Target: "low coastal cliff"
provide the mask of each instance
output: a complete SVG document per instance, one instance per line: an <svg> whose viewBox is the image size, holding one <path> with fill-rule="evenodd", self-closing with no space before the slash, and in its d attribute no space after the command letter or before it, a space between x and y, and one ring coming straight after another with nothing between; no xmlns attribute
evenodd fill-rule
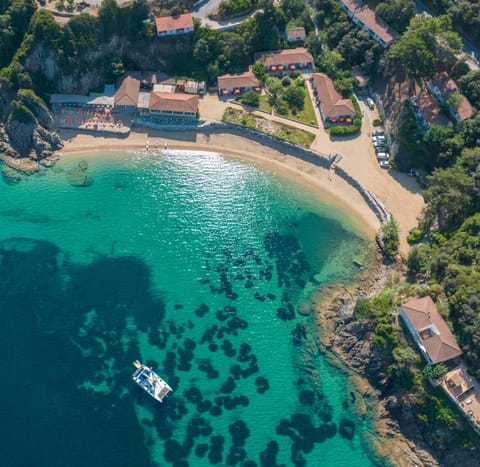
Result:
<svg viewBox="0 0 480 467"><path fill-rule="evenodd" d="M20 90L14 94L4 83L0 81L0 157L9 167L25 173L32 173L38 170L38 162L50 158L55 151L63 147L63 143L54 129L54 120L49 110L42 101L30 90Z"/></svg>
<svg viewBox="0 0 480 467"><path fill-rule="evenodd" d="M399 272L400 265L387 266L378 261L364 273L360 281L353 287L338 286L326 292L321 290L322 297L314 305L321 330L320 335L320 344L323 351L331 356L331 361L341 361L358 376L353 379L366 401L374 402L377 412L376 438L371 441L379 454L389 465L401 467L426 466L478 465L479 459L476 450L464 448L452 431L447 428L428 428L420 420L415 396L405 391L395 389L391 383L388 370L388 362L383 352L376 346L371 338L376 324L370 319L358 319L354 313L356 299L360 297L371 296L385 287L388 276Z"/></svg>

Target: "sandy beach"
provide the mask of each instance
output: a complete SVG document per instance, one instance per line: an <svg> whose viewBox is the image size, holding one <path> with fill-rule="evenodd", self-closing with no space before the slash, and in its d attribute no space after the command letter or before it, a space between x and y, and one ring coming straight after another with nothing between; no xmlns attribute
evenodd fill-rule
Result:
<svg viewBox="0 0 480 467"><path fill-rule="evenodd" d="M279 176L301 183L318 192L326 202L348 213L352 224L366 235L372 238L380 223L373 212L356 189L351 186L331 170L327 170L305 161L261 144L248 138L230 134L206 134L195 131L164 131L148 129L141 132L131 132L128 137L122 138L100 135L79 133L74 130L63 130L59 132L65 144L59 154L66 154L74 152L86 152L122 149L145 149L147 140L151 149L157 139L161 148L166 140L170 149L185 149L218 152L227 156L239 158L266 169L275 171ZM349 173L358 177L364 187L375 193L385 204L399 224L402 234L415 226L423 208L423 199L417 190L403 187L402 184L373 164L373 169L380 171L379 175L389 177L384 181L376 174L371 175L372 168L362 160L358 153L361 145L355 140L355 153L351 156L346 152L349 148L342 144L342 155L348 164L342 165ZM324 153L338 152L339 145L331 142L331 146L322 148ZM409 248L404 237L401 243L401 253L406 254ZM407 182L414 182L405 176ZM388 196L384 196L386 189ZM382 183L379 187L379 179Z"/></svg>

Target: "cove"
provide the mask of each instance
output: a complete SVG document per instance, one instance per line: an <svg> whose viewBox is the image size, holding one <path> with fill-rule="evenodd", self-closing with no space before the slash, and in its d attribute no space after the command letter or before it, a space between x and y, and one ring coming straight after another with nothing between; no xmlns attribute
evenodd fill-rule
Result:
<svg viewBox="0 0 480 467"><path fill-rule="evenodd" d="M320 196L265 171L217 154L190 151L152 152L114 152L66 156L52 169L13 184L0 182L0 325L0 367L5 378L0 390L4 431L0 451L0 464L7 466L170 466L366 466L377 465L365 439L373 421L357 414L346 376L326 361L318 350L314 317L308 311L310 294L322 284L355 281L358 273L352 259L364 261L368 243L349 221L348 215L323 203ZM132 361L138 358L151 365L175 390L162 404L156 403L131 382ZM77 182L80 161L89 181L81 188Z"/></svg>

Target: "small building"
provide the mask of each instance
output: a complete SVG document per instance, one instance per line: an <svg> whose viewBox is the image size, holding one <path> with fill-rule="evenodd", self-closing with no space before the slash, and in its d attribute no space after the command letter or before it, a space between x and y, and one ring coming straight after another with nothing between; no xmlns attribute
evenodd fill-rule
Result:
<svg viewBox="0 0 480 467"><path fill-rule="evenodd" d="M440 102L443 102L456 93L458 93L461 99L457 108L455 109L450 107L449 111L452 117L456 121L462 121L472 117L474 113L473 107L472 106L467 98L460 94L457 86L454 80L449 77L448 73L443 72L438 74L431 80L427 84L428 89L437 97Z"/></svg>
<svg viewBox="0 0 480 467"><path fill-rule="evenodd" d="M136 111L140 89L140 79L133 73L128 73L119 79L117 89L114 98L114 102L115 110L120 111Z"/></svg>
<svg viewBox="0 0 480 467"><path fill-rule="evenodd" d="M302 27L291 27L293 28L288 28L285 30L284 37L286 41L290 43L295 42L305 41L306 37L306 33L304 28Z"/></svg>
<svg viewBox="0 0 480 467"><path fill-rule="evenodd" d="M175 16L168 16L155 18L157 33L158 37L173 36L185 34L190 33L194 31L194 26L192 14L188 13Z"/></svg>
<svg viewBox="0 0 480 467"><path fill-rule="evenodd" d="M247 72L232 74L228 74L218 77L218 92L220 96L229 97L240 95L247 91L252 90L259 92L261 91L260 84L253 72L247 70Z"/></svg>
<svg viewBox="0 0 480 467"><path fill-rule="evenodd" d="M367 86L369 78L367 76L359 65L356 65L352 67L351 71L352 77L354 78L356 85L361 89L363 89Z"/></svg>
<svg viewBox="0 0 480 467"><path fill-rule="evenodd" d="M384 47L387 47L392 44L399 34L386 23L372 10L360 0L338 0L338 1L342 8L344 10L354 23L369 33L370 36L377 42Z"/></svg>
<svg viewBox="0 0 480 467"><path fill-rule="evenodd" d="M353 123L353 119L355 118L355 110L352 101L344 98L337 92L331 79L325 73L314 73L312 79L312 85L317 104L318 106L324 123L329 124L346 123L348 124Z"/></svg>
<svg viewBox="0 0 480 467"><path fill-rule="evenodd" d="M165 118L179 118L192 120L197 118L198 113L199 97L198 95L185 94L177 93L173 94L169 93L162 93L152 92L150 96L149 107L149 113L153 116L159 116Z"/></svg>
<svg viewBox="0 0 480 467"><path fill-rule="evenodd" d="M280 73L286 73L298 70L305 72L313 70L313 58L306 48L300 47L299 48L265 52L260 52L255 54L255 61L263 59L265 68L266 71L273 74Z"/></svg>
<svg viewBox="0 0 480 467"><path fill-rule="evenodd" d="M437 309L437 308L430 296L420 298L412 299L402 305L399 309L399 313L427 361L431 364L435 364L453 359L461 355L462 352L457 343L455 338Z"/></svg>

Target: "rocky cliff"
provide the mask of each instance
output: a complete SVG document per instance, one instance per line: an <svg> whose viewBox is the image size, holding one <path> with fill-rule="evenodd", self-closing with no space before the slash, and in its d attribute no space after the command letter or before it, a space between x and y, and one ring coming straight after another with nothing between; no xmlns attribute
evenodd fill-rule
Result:
<svg viewBox="0 0 480 467"><path fill-rule="evenodd" d="M4 82L0 82L0 158L10 167L25 173L33 173L39 169L38 163L50 158L54 151L63 147L62 141L54 130L54 121L51 114L43 101L30 90L21 89L14 93Z"/></svg>
<svg viewBox="0 0 480 467"><path fill-rule="evenodd" d="M480 465L480 456L474 448L467 448L460 443L455 433L447 427L428 428L421 420L415 395L403 390L393 388L389 377L388 364L382 351L377 348L370 337L375 326L371 319L358 319L354 314L356 297L368 296L384 287L386 279L392 266L378 265L376 270L366 273L359 286L352 290L346 288L340 291L332 291L327 300L317 304L318 316L322 328L321 341L326 351L341 359L360 376L360 385L363 389L363 397L367 400L374 399L377 407L378 424L377 429L380 440L375 443L379 453L389 459L390 464L402 467L421 466Z"/></svg>

